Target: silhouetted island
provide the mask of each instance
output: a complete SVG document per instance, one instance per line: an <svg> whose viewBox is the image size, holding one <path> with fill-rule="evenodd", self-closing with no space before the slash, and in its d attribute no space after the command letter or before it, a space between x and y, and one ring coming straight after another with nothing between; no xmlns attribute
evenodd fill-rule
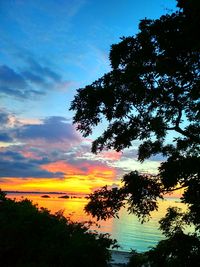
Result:
<svg viewBox="0 0 200 267"><path fill-rule="evenodd" d="M48 195L43 195L40 197L45 198L50 198L50 196Z"/></svg>
<svg viewBox="0 0 200 267"><path fill-rule="evenodd" d="M68 198L70 197L67 195L62 195L64 196L59 196L59 198L69 199Z"/></svg>

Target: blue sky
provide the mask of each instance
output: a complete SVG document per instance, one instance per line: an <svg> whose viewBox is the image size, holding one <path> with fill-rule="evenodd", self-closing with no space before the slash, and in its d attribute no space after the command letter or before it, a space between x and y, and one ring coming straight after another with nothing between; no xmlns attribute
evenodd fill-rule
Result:
<svg viewBox="0 0 200 267"><path fill-rule="evenodd" d="M108 57L111 44L119 42L119 37L134 35L138 30L138 22L145 17L155 19L175 8L175 0L142 0L138 1L130 0L70 0L0 0L0 6L0 97L1 101L0 112L0 158L1 166L0 187L7 189L38 189L37 184L45 183L43 189L61 188L63 183L63 190L69 190L71 184L71 190L78 191L78 180L83 181L84 192L89 191L106 182L111 185L115 184L125 171L138 168L144 171L155 171L160 159L156 158L140 166L136 159L137 144L129 151L125 151L123 155L114 153L107 153L107 157L95 156L90 153L91 142L95 135L87 139L83 139L74 129L71 123L73 114L68 109L77 89L90 83L110 70ZM95 168L100 171L92 176L96 183L94 188L87 179L93 179L88 176ZM51 186L44 187L48 182L51 178ZM76 167L80 177L73 177L76 173ZM67 172L71 166L71 171Z"/></svg>

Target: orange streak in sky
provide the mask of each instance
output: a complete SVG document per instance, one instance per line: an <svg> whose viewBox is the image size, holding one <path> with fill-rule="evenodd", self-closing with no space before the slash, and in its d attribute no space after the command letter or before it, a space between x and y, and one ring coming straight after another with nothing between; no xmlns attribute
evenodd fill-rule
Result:
<svg viewBox="0 0 200 267"><path fill-rule="evenodd" d="M61 172L65 173L65 177L75 176L92 177L97 178L95 179L102 178L112 180L115 178L116 172L114 169L106 166L100 165L91 165L87 163L83 163L77 167L69 164L65 162L61 161L57 161L57 162L46 164L41 166L41 168L47 171L55 173L57 172Z"/></svg>
<svg viewBox="0 0 200 267"><path fill-rule="evenodd" d="M98 188L103 186L106 184L111 186L115 182L116 172L113 168L101 165L95 165L95 166L85 163L77 167L61 161L50 163L51 164L42 165L41 168L48 171L53 173L60 172L64 172L64 178L17 178L18 177L5 178L0 186L2 190L30 191L50 191L48 192L56 191L76 193L84 193L86 194L91 193L94 188Z"/></svg>

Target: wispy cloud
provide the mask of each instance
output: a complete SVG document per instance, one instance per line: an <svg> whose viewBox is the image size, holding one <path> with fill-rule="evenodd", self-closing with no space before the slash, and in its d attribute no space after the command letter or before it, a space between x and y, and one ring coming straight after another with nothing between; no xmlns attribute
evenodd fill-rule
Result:
<svg viewBox="0 0 200 267"><path fill-rule="evenodd" d="M5 65L1 65L0 68L0 94L3 95L15 96L14 97L25 99L23 98L28 98L34 95L39 95L43 94L42 92L35 90L30 86L25 78L26 77L23 77L22 73L17 72L11 68Z"/></svg>
<svg viewBox="0 0 200 267"><path fill-rule="evenodd" d="M42 65L38 62L32 58L30 57L28 57L27 60L26 60L29 66L29 72L24 72L25 74L31 82L40 82L44 83L47 78L48 80L48 78L56 82L60 82L61 80L61 76L56 72L49 67Z"/></svg>
<svg viewBox="0 0 200 267"><path fill-rule="evenodd" d="M14 97L18 99L18 100L22 99L35 99L35 98L46 94L50 91L54 90L55 91L71 86L74 83L71 81L64 80L60 74L52 68L43 63L37 61L33 58L24 56L24 58L22 57L25 63L25 67L16 68L14 69L9 66L5 65L0 65L0 95L3 96Z"/></svg>

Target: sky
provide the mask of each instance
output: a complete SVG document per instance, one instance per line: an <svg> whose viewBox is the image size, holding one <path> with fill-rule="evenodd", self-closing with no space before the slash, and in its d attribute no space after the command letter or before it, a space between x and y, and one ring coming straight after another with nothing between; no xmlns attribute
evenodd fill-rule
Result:
<svg viewBox="0 0 200 267"><path fill-rule="evenodd" d="M54 191L74 193L90 193L94 190L106 184L111 187L119 185L121 177L129 171L136 170L147 173L156 173L162 159L159 155L149 159L142 164L137 161L137 148L139 143L136 141L130 149L119 153L112 151L104 151L97 155L90 153L92 140L101 134L104 125L99 126L90 137L84 139L76 130L72 122L73 112L69 108L77 89L86 86L110 70L109 57L109 51L112 44L120 42L120 36L132 36L138 32L138 22L145 17L154 19L175 9L175 0L60 0L0 0L0 121L0 189L5 190L32 191Z"/></svg>

